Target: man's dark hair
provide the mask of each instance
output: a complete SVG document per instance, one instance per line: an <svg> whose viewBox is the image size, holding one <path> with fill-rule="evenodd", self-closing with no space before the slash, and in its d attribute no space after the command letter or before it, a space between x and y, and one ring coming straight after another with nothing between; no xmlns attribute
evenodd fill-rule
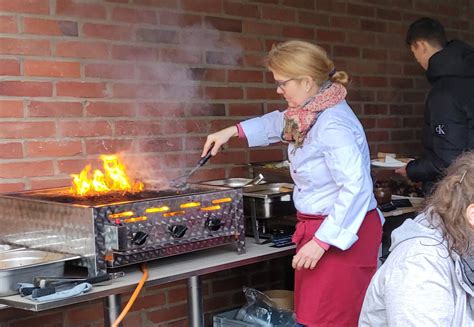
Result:
<svg viewBox="0 0 474 327"><path fill-rule="evenodd" d="M444 28L442 24L436 20L428 17L423 17L413 22L409 27L406 37L406 44L410 46L417 41L421 40L425 40L433 46L438 46L443 48L446 45L447 41Z"/></svg>

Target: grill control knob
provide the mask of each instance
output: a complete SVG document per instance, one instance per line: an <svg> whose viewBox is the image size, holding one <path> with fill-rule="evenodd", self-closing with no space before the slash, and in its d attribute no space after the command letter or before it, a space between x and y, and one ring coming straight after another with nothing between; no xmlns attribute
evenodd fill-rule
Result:
<svg viewBox="0 0 474 327"><path fill-rule="evenodd" d="M182 238L185 234L188 228L184 225L172 225L168 227L169 232L170 232L172 237L175 238Z"/></svg>
<svg viewBox="0 0 474 327"><path fill-rule="evenodd" d="M207 228L211 231L218 231L222 225L221 219L217 218L207 218L206 222L205 223L206 228Z"/></svg>
<svg viewBox="0 0 474 327"><path fill-rule="evenodd" d="M139 231L135 233L132 238L132 243L135 245L141 246L142 245L145 243L149 235L150 234L140 231Z"/></svg>

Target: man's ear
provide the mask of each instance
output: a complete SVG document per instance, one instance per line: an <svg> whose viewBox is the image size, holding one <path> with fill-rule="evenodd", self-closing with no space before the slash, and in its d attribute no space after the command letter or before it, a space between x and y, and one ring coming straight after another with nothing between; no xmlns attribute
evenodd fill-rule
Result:
<svg viewBox="0 0 474 327"><path fill-rule="evenodd" d="M469 205L466 210L466 217L469 224L474 228L474 203L473 203Z"/></svg>

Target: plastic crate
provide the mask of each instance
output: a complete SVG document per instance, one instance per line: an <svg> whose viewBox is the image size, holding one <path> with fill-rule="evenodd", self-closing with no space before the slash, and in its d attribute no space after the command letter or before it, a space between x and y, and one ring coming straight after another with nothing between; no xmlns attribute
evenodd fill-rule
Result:
<svg viewBox="0 0 474 327"><path fill-rule="evenodd" d="M213 327L258 327L259 325L246 322L237 320L236 321L235 317L239 309L233 309L235 310L228 311L214 315L213 318Z"/></svg>

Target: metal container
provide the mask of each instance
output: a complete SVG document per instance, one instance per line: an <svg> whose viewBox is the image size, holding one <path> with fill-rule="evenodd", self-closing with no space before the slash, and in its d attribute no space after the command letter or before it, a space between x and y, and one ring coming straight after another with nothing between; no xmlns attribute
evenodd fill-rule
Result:
<svg viewBox="0 0 474 327"><path fill-rule="evenodd" d="M250 178L229 178L225 179L222 179L206 181L199 184L217 186L221 186L233 188L249 187L254 186L250 183L254 180ZM264 181L261 181L257 184L260 185L267 183Z"/></svg>
<svg viewBox="0 0 474 327"><path fill-rule="evenodd" d="M9 296L17 293L17 284L21 282L24 283L32 283L35 276L44 276L59 277L63 276L65 261L78 258L78 256L73 256L57 253L37 250L33 250L23 249L25 250L8 251L0 252L0 296Z"/></svg>
<svg viewBox="0 0 474 327"><path fill-rule="evenodd" d="M108 268L115 268L159 258L234 243L238 253L245 253L245 242L242 192L238 189L213 186L203 186L190 185L185 189L145 190L135 193L116 193L87 197L71 195L68 188L59 188L27 191L0 195L0 221L2 225L0 232L0 244L14 244L24 247L77 255L81 257L79 264L88 268L89 277L105 274Z"/></svg>
<svg viewBox="0 0 474 327"><path fill-rule="evenodd" d="M293 189L294 185L289 183L269 183L262 185L256 185L247 187L243 190L244 202L244 213L251 215L254 209L256 219L267 219L275 217L280 217L293 214L296 212L292 199Z"/></svg>

